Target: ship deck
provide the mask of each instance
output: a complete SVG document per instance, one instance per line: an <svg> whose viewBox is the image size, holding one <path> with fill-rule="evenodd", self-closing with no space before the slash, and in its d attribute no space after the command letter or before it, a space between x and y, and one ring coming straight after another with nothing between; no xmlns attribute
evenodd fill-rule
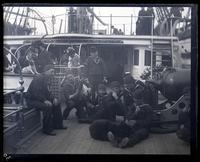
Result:
<svg viewBox="0 0 200 162"><path fill-rule="evenodd" d="M75 116L74 109L70 114L69 119L64 121L64 125L69 128L65 130L56 130L56 136L48 136L44 134L40 131L38 132L27 141L21 145L20 149L15 154L175 154L190 155L190 145L179 139L177 137L175 133L163 134L150 134L149 138L135 145L134 147L122 149L113 147L109 142L104 142L95 140L90 137L89 130L89 124L79 124Z"/></svg>

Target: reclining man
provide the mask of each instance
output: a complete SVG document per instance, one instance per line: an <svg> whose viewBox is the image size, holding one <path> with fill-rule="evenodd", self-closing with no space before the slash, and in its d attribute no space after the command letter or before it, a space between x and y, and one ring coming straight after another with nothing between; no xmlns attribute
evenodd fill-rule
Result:
<svg viewBox="0 0 200 162"><path fill-rule="evenodd" d="M65 129L67 128L63 126L62 114L61 111L60 106L57 99L52 97L52 96L49 90L49 79L50 81L52 75L54 72L52 65L47 65L46 67L45 65L44 71L43 73L35 77L32 81L27 91L26 97L27 105L30 108L35 108L42 111L43 113L43 133L47 134L48 135L56 135L56 133L52 130L57 129Z"/></svg>
<svg viewBox="0 0 200 162"><path fill-rule="evenodd" d="M130 147L141 141L148 137L150 129L152 117L153 112L151 108L148 104L143 104L143 96L144 92L143 85L138 84L140 83L135 84L135 80L130 76L129 75L124 78L124 86L125 90L122 94L124 107L126 108L126 110L124 109L126 113L126 123L123 122L119 124L115 123L116 124L103 121L95 121L90 127L90 133L92 137L96 139L100 139L109 140L112 144L113 146L122 148L126 147ZM100 138L96 136L96 132L100 131L101 130L103 134ZM105 126L104 133L102 131Z"/></svg>
<svg viewBox="0 0 200 162"><path fill-rule="evenodd" d="M152 113L153 113L150 106L146 104L145 105L137 106L133 103L131 110L128 114L127 117L128 120L125 122L119 122L102 119L96 120L90 125L89 130L91 137L97 140L108 141L110 141L113 146L122 148L131 147L143 140L147 138L148 138L150 130L151 123L152 117Z"/></svg>
<svg viewBox="0 0 200 162"><path fill-rule="evenodd" d="M109 131L107 135L109 140L113 146L123 148L127 147L131 147L138 143L139 142L147 138L149 135L153 112L151 108L148 104L137 106L134 103L131 107L131 110L128 112L127 117L128 120L126 122L127 126L123 126L123 127L117 129L121 129L120 132L124 132L123 133L120 137L118 133L110 131ZM129 131L127 131L127 127L128 125L129 127Z"/></svg>

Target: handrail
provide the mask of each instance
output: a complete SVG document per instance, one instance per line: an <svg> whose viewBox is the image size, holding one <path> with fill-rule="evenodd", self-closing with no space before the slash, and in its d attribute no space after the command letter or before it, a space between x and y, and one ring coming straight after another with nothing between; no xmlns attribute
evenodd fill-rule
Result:
<svg viewBox="0 0 200 162"><path fill-rule="evenodd" d="M18 82L22 85L24 83L23 79L22 70L21 66L17 58L16 57L8 48L4 47L4 48L7 52L11 54L11 55L15 60L17 64L17 65L19 68L20 81Z"/></svg>
<svg viewBox="0 0 200 162"><path fill-rule="evenodd" d="M23 92L24 88L25 87L21 86L15 89L14 88L12 89L13 88L7 89L4 90L12 90L9 92L5 92L4 95L6 95L20 91L21 92Z"/></svg>
<svg viewBox="0 0 200 162"><path fill-rule="evenodd" d="M18 110L12 111L13 112L6 114L8 115L3 116L4 119L10 116L11 115L16 113L22 110L24 108L21 107L17 109Z"/></svg>

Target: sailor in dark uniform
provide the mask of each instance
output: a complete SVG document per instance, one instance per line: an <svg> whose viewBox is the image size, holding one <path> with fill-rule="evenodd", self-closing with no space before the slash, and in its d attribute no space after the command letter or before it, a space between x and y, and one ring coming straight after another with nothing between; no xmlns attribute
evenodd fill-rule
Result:
<svg viewBox="0 0 200 162"><path fill-rule="evenodd" d="M52 60L53 54L51 52L47 51L46 52L46 47L44 43L40 41L36 41L32 43L32 46L36 48L37 48L39 53L38 54L37 60L35 62L36 69L38 73L42 73L45 66L48 65L53 65L53 58Z"/></svg>
<svg viewBox="0 0 200 162"><path fill-rule="evenodd" d="M153 112L151 108L148 104L137 106L134 103L129 110L127 118L128 119L124 125L127 125L120 128L118 129L122 129L119 131L124 133L121 133L121 136L117 135L120 134L115 132L110 131L107 133L108 139L111 143L113 146L122 148L131 147L138 143L139 142L147 138L148 138L150 130L151 125L152 117ZM128 125L129 129L127 127Z"/></svg>
<svg viewBox="0 0 200 162"><path fill-rule="evenodd" d="M144 7L141 7L141 9L138 14L138 19L136 23L136 35L145 35L145 24L146 26L145 21L145 17L142 16L146 16L146 12Z"/></svg>
<svg viewBox="0 0 200 162"><path fill-rule="evenodd" d="M99 85L98 90L98 96L96 101L97 101L95 105L92 104L88 105L88 108L90 112L89 118L84 120L84 119L79 122L86 123L91 123L96 120L100 119L104 119L112 121L116 121L116 115L123 116L125 115L125 110L123 105L121 101L120 94L120 86L119 82L115 81L111 83L111 89L109 93L107 95L105 85L101 84Z"/></svg>
<svg viewBox="0 0 200 162"><path fill-rule="evenodd" d="M146 35L151 35L152 23L153 25L155 15L153 9L153 7L148 7L146 13L147 16L151 16L152 17L147 17L146 20Z"/></svg>
<svg viewBox="0 0 200 162"><path fill-rule="evenodd" d="M95 120L89 127L89 131L90 135L93 139L104 141L109 141L110 136L109 137L108 133L111 134L112 131L112 135L115 134L115 138L114 141L117 141L119 138L121 142L121 139L126 136L123 135L130 134L131 129L130 126L122 122L118 122L112 121L105 119L97 119L99 120Z"/></svg>
<svg viewBox="0 0 200 162"><path fill-rule="evenodd" d="M95 96L96 91L97 93L97 88L100 83L102 83L107 80L106 77L107 77L106 66L104 60L100 57L99 56L97 48L94 46L93 45L90 49L91 56L89 56L84 65L84 71L85 77L87 77L89 81L89 82L92 86L92 100L94 100Z"/></svg>
<svg viewBox="0 0 200 162"><path fill-rule="evenodd" d="M63 126L61 111L58 101L56 98L53 98L50 92L48 82L54 72L53 68L51 65L47 65L44 69L44 72L33 79L27 91L26 97L27 105L30 108L35 108L42 111L43 113L43 133L47 134L48 135L56 135L54 131L52 130L57 129L63 129L67 128Z"/></svg>
<svg viewBox="0 0 200 162"><path fill-rule="evenodd" d="M179 138L184 141L188 143L190 143L191 139L191 126L190 109L186 109L186 107L179 115L178 125L178 129L176 133L178 137Z"/></svg>
<svg viewBox="0 0 200 162"><path fill-rule="evenodd" d="M69 74L64 82L61 87L62 87L61 92L62 98L62 102L64 106L63 106L65 109L63 113L63 119L66 120L69 115L69 114L73 108L76 108L76 114L78 118L78 119L83 118L85 118L86 113L85 106L86 108L86 104L87 96L82 93L82 88L83 84L82 81L78 80L80 81L75 80L75 77L71 74Z"/></svg>

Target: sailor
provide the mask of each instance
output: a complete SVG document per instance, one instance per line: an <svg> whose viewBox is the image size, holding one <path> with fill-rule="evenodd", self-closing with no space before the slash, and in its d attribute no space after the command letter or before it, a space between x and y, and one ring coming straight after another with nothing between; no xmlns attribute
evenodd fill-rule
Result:
<svg viewBox="0 0 200 162"><path fill-rule="evenodd" d="M46 65L42 74L40 74L33 79L27 91L26 97L27 105L30 108L34 108L42 111L43 113L43 133L47 134L48 135L56 135L56 132L55 134L54 129L65 129L67 128L63 126L61 109L60 108L59 104L58 99L54 98L53 97L50 92L49 87L49 81L54 71L53 67L51 65Z"/></svg>
<svg viewBox="0 0 200 162"><path fill-rule="evenodd" d="M95 98L95 94L97 90L98 85L104 81L106 82L107 81L106 76L107 76L105 63L103 59L100 57L99 56L97 48L94 46L93 45L90 49L90 51L91 57L90 55L84 64L84 73L85 77L87 77L89 82L92 86L92 98L93 102Z"/></svg>
<svg viewBox="0 0 200 162"><path fill-rule="evenodd" d="M71 70L73 75L76 76L78 76L79 72L79 68L83 67L81 66L80 65L80 56L78 55L73 47L68 47L67 51L68 57L69 55L68 66L69 68L73 68Z"/></svg>
<svg viewBox="0 0 200 162"><path fill-rule="evenodd" d="M80 64L80 56L78 55L73 47L68 47L67 51L69 58L68 67L78 67Z"/></svg>
<svg viewBox="0 0 200 162"><path fill-rule="evenodd" d="M108 139L111 143L113 146L121 148L131 147L143 140L147 138L148 138L150 130L151 125L152 117L153 112L151 108L148 104L137 106L133 104L130 110L128 116L128 120L123 124L127 126L126 127L124 126L119 129L121 129L120 132L123 132L120 137L118 133L110 131L107 133ZM129 125L129 129L125 128Z"/></svg>
<svg viewBox="0 0 200 162"><path fill-rule="evenodd" d="M145 25L146 27L145 21L145 17L142 16L146 16L146 14L145 7L141 7L141 9L138 14L138 19L136 23L136 35L144 35L145 33Z"/></svg>
<svg viewBox="0 0 200 162"><path fill-rule="evenodd" d="M126 115L125 114L125 110L121 101L120 94L120 86L119 82L115 81L113 82L112 82L110 86L112 88L108 91L110 91L107 95L106 90L106 89L105 85L101 84L99 84L98 91L97 101L95 105L93 104L87 105L91 112L89 118L84 120L85 119L80 120L81 123L90 123L96 120L101 119L106 119L111 121L115 121L117 115L122 116Z"/></svg>
<svg viewBox="0 0 200 162"><path fill-rule="evenodd" d="M35 74L39 74L36 68L36 64L38 57L38 49L33 46L31 46L28 50L25 57L25 62L23 63L28 62L28 66L26 66L22 69L22 73L28 73ZM21 63L23 57L23 55L20 60Z"/></svg>
<svg viewBox="0 0 200 162"><path fill-rule="evenodd" d="M76 114L78 118L78 119L83 118L85 118L86 112L86 110L84 109L86 106L86 95L85 97L83 93L82 95L82 89L83 83L82 85L81 81L77 82L76 83L75 78L72 74L68 74L66 79L61 86L62 90L61 88L62 102L62 106L64 109L63 115L63 119L66 120L69 115L69 114L73 108L76 108Z"/></svg>
<svg viewBox="0 0 200 162"><path fill-rule="evenodd" d="M143 82L139 80L135 80L131 75L128 75L124 77L124 83L123 94L124 102L127 107L133 104L134 103L138 105L140 105L146 103L145 98L146 100L145 96L146 98L145 92L146 88L144 83Z"/></svg>
<svg viewBox="0 0 200 162"><path fill-rule="evenodd" d="M95 120L89 127L89 132L91 137L96 140L107 141L109 141L110 135L107 134L111 134L112 131L112 135L115 134L115 139L114 141L118 141L118 138L121 142L121 140L124 136L125 135L130 134L131 129L130 126L122 122L118 122L112 121L105 119L97 119L99 120ZM118 142L116 142L117 145ZM113 143L114 145L114 142Z"/></svg>
<svg viewBox="0 0 200 162"><path fill-rule="evenodd" d="M179 138L184 141L188 143L190 143L191 139L191 125L190 112L191 114L190 109L188 109L184 108L182 112L179 114L178 123L178 129L176 133L178 137Z"/></svg>
<svg viewBox="0 0 200 162"><path fill-rule="evenodd" d="M63 51L63 54L60 59L59 64L61 65L65 65L67 68L69 60L69 57L68 52L66 47Z"/></svg>
<svg viewBox="0 0 200 162"><path fill-rule="evenodd" d="M52 53L46 50L46 45L41 41L34 41L32 44L32 46L38 49L38 54L37 61L35 61L35 64L37 72L39 73L43 72L44 67L47 65L51 65L53 64L53 60L51 59L52 57Z"/></svg>
<svg viewBox="0 0 200 162"><path fill-rule="evenodd" d="M114 36L115 35L119 35L119 33L118 29L113 26L111 26L111 27L113 31Z"/></svg>
<svg viewBox="0 0 200 162"><path fill-rule="evenodd" d="M146 16L150 16L152 17L147 17L146 20L146 27L147 31L146 29L146 35L151 35L152 24L154 21L153 22L155 15L153 9L153 7L148 7L146 12Z"/></svg>

